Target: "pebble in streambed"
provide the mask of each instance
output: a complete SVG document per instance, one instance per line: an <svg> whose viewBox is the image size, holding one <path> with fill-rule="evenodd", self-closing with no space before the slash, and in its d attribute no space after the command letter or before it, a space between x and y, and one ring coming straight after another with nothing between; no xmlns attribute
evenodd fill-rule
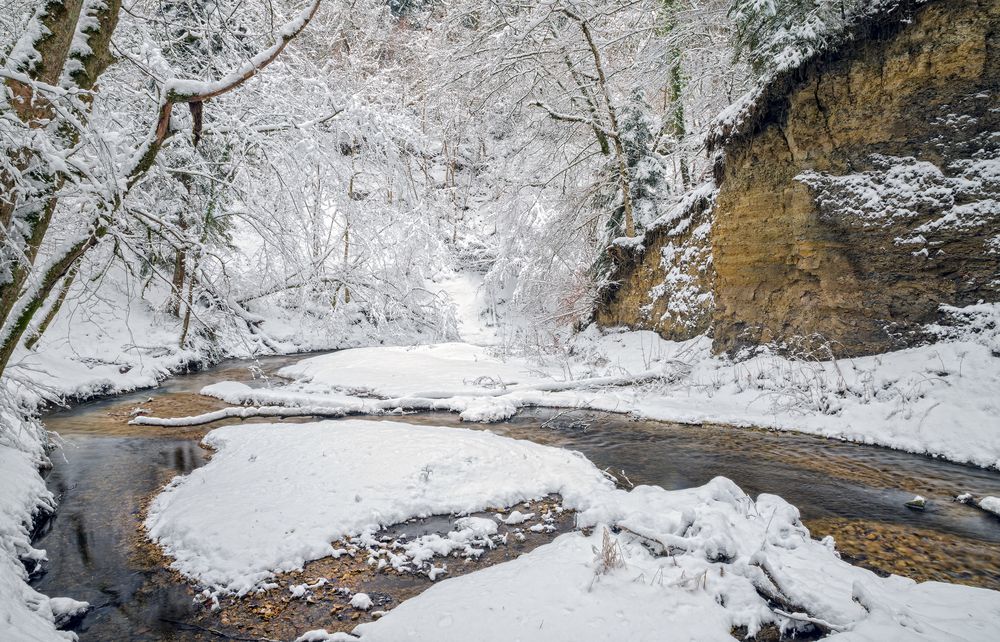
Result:
<svg viewBox="0 0 1000 642"><path fill-rule="evenodd" d="M277 639L293 639L304 630L323 628L331 632L351 630L360 623L376 619L398 604L420 593L442 578L458 576L513 559L551 541L560 534L574 530L575 512L562 509L560 497L554 495L513 506L493 509L467 516L437 516L412 520L389 527L371 536L350 538L332 544L338 555L308 562L301 571L282 574L266 585L267 590L242 597L219 597L217 608L207 599L197 621L197 625L235 635ZM456 547L449 556L428 558L420 556L419 544L422 538L435 546L441 546L436 537L454 539L462 530L463 520L480 520L496 525L485 535L469 540L471 547L483 552L470 555L464 545ZM534 514L524 522L519 518Z"/></svg>
<svg viewBox="0 0 1000 642"><path fill-rule="evenodd" d="M919 581L939 581L995 589L1000 582L1000 559L996 558L996 543L902 525L837 518L826 518L804 522L813 537L833 536L838 551L851 562L881 574L897 574Z"/></svg>

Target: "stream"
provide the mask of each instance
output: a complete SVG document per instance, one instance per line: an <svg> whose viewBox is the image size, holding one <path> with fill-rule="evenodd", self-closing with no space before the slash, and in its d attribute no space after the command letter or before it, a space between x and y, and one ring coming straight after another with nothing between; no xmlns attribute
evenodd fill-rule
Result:
<svg viewBox="0 0 1000 642"><path fill-rule="evenodd" d="M625 484L655 484L671 490L703 484L719 474L731 478L749 494L775 493L797 506L814 537L832 535L845 558L879 572L1000 589L1000 520L974 507L952 501L959 492L1000 495L1000 473L876 447L862 446L804 435L706 425L694 426L638 420L610 413L534 409L496 424L462 424L454 414L438 413L407 415L405 421L480 429L580 451ZM46 426L62 436L46 481L60 503L56 514L36 526L35 546L47 549L49 560L31 584L49 596L70 596L95 606L75 627L81 642L115 640L201 641L225 639L218 630L228 623L192 601L193 589L170 571L141 534L143 505L162 484L205 463L208 455L198 442L209 429L235 420L194 428L160 428L128 426L130 411L141 406L157 416L195 415L226 405L196 394L205 384L238 379L254 385L274 385L274 379L264 376L304 356L266 357L253 362L230 360L203 372L171 378L155 389L85 403L45 416ZM378 587L401 598L421 589L401 580ZM917 493L928 499L927 510L917 512L903 505Z"/></svg>

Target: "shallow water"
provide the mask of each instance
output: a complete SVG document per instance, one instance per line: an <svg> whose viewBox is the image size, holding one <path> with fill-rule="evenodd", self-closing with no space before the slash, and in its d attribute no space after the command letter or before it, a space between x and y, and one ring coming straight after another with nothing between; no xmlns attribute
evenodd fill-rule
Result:
<svg viewBox="0 0 1000 642"><path fill-rule="evenodd" d="M779 494L798 507L815 537L832 534L848 557L877 570L1000 589L1000 519L951 500L960 492L1000 495L1000 473L910 454L789 433L639 421L621 415L574 411L532 410L501 424L479 425L461 424L453 414L427 413L405 416L406 421L468 427L578 450L626 484L655 484L671 489L701 484L720 474L731 478L753 497L762 492ZM297 360L300 356L263 358L250 370L247 362L231 361L201 373L175 377L156 389L79 405L47 416L46 426L62 435L63 446L52 455L54 466L46 480L61 503L55 517L40 526L35 546L47 549L50 561L33 585L43 593L84 599L97 606L77 627L81 641L130 640L200 641L222 639L215 633L226 624L192 601L193 591L169 571L141 540L139 528L144 501L162 484L205 463L207 454L196 442L212 426L169 429L127 426L130 411L141 406L160 416L184 416L224 406L221 402L193 395L204 385L226 379L244 380L256 385L273 385L274 379L252 377ZM902 505L916 493L929 499L928 510L919 513Z"/></svg>

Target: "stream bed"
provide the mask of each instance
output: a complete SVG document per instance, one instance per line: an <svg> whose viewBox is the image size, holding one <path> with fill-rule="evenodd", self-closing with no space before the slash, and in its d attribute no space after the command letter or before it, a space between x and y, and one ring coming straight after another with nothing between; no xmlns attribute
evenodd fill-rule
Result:
<svg viewBox="0 0 1000 642"><path fill-rule="evenodd" d="M731 478L749 494L776 493L798 507L814 538L832 535L845 558L882 573L893 572L920 580L948 581L1000 590L1000 519L973 507L953 501L956 494L1000 495L1000 473L881 448L856 445L804 435L706 425L695 426L645 421L611 413L534 409L498 424L462 424L454 414L436 413L407 414L405 421L490 430L499 434L577 450L625 484L655 484L671 490L703 484L719 474ZM42 593L89 601L95 607L75 628L82 642L113 640L189 641L263 638L240 636L241 628L193 601L193 588L164 567L164 560L142 536L141 523L145 503L162 484L205 463L210 454L199 446L199 439L211 428L237 420L188 429L129 426L126 420L139 406L158 416L185 416L225 407L222 402L196 395L203 386L222 380L241 380L258 386L275 382L265 375L304 356L266 357L254 362L228 361L202 372L170 378L158 388L86 403L46 415L46 427L61 434L62 446L50 455L54 465L46 480L60 503L55 515L38 525L34 545L47 550L49 560L31 584ZM427 581L381 579L378 586L390 604L427 587ZM312 618L334 612L327 605L311 606L288 625L326 626ZM927 510L916 512L903 505L917 493L928 499Z"/></svg>

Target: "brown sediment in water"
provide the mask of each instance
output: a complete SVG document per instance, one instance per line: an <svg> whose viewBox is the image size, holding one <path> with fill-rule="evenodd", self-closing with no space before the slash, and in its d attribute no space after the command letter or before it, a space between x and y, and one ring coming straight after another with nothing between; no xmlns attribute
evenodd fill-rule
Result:
<svg viewBox="0 0 1000 642"><path fill-rule="evenodd" d="M218 427L243 423L297 423L316 420L310 417L275 418L267 417L255 417L247 419L229 418L198 426L164 426L136 425L128 423L137 415L136 410L141 408L143 415L168 418L189 417L211 412L233 406L223 401L191 392L159 393L139 403L133 400L109 405L105 412L89 414L85 421L76 416L64 419L57 416L46 419L46 426L64 436L85 435L201 440L207 433Z"/></svg>
<svg viewBox="0 0 1000 642"><path fill-rule="evenodd" d="M837 549L848 561L884 575L893 574L905 576L918 581L939 581L993 589L1000 583L1000 564L995 543L898 525L836 518L805 521L813 537L833 536Z"/></svg>
<svg viewBox="0 0 1000 642"><path fill-rule="evenodd" d="M215 411L231 405L216 399L189 392L157 392L144 399L128 399L109 404L99 412L91 412L84 415L74 414L63 416L57 414L46 418L45 423L48 428L64 436L81 435L164 438L200 440L211 429L220 426L221 422L209 425L190 427L169 427L134 425L128 422L139 414L161 417L183 417Z"/></svg>
<svg viewBox="0 0 1000 642"><path fill-rule="evenodd" d="M883 452L893 450L884 447L862 444L806 433L751 426L741 427L721 424L700 423L682 425L682 429L695 435L699 448L722 452L744 452L758 460L765 459L781 465L813 471L827 477L858 483L871 487L917 494L946 496L951 497L963 491L947 479L914 475L903 469L874 465L857 456L859 449L876 449ZM661 433L668 422L640 419L628 421L628 430L645 432L653 436ZM840 452L838 447L851 447L851 453ZM908 456L923 458L919 453Z"/></svg>

